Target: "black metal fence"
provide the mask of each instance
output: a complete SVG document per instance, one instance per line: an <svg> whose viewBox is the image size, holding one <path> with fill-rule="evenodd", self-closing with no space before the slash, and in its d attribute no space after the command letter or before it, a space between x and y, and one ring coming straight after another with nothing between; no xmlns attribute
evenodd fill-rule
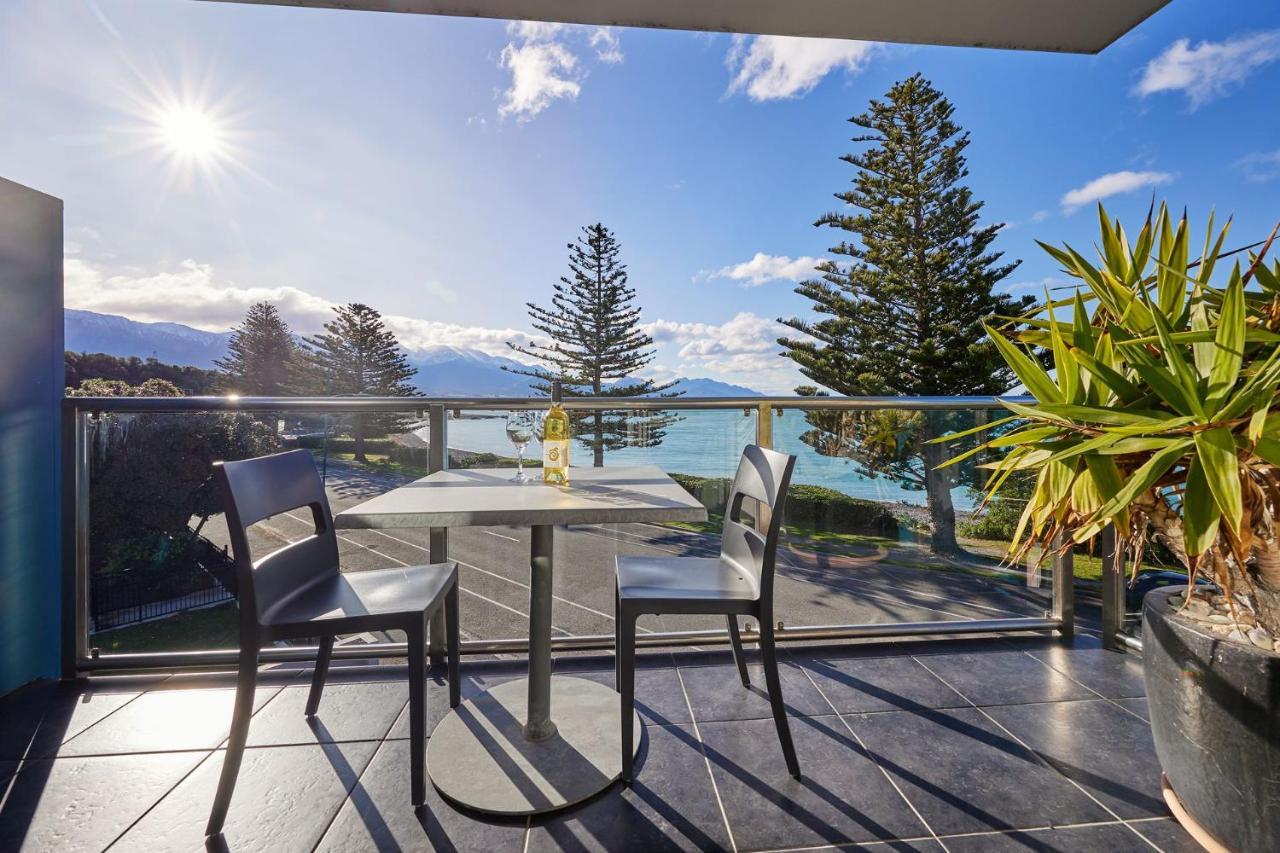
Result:
<svg viewBox="0 0 1280 853"><path fill-rule="evenodd" d="M198 537L186 553L190 557L179 567L171 567L160 579L151 573L135 574L129 572L96 574L90 579L90 632L121 627L235 599L234 574L226 550Z"/></svg>

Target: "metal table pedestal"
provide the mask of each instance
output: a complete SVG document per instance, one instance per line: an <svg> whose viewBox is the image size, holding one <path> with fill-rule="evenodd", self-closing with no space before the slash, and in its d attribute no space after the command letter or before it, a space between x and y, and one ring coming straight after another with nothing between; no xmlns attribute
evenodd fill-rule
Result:
<svg viewBox="0 0 1280 853"><path fill-rule="evenodd" d="M427 744L428 773L441 794L457 804L487 813L512 816L549 812L581 802L612 784L621 776L620 696L610 687L581 678L551 677L551 635L553 526L533 525L531 548L529 677L499 685L459 705L436 727ZM639 749L644 726L635 718L633 752Z"/></svg>

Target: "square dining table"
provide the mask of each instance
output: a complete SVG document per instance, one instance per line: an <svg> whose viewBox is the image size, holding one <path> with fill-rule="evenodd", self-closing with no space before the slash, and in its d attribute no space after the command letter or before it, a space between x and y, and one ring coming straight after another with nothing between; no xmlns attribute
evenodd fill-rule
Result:
<svg viewBox="0 0 1280 853"><path fill-rule="evenodd" d="M539 480L514 483L512 469L464 469L440 471L337 513L334 526L347 529L523 525L531 527L528 678L505 682L462 703L442 720L428 739L427 768L435 787L451 801L488 813L510 815L543 813L578 803L612 784L621 774L620 698L612 688L584 679L550 675L554 525L707 520L706 508L660 469L652 466L571 468L569 486L546 485ZM633 750L639 749L643 726L636 722Z"/></svg>

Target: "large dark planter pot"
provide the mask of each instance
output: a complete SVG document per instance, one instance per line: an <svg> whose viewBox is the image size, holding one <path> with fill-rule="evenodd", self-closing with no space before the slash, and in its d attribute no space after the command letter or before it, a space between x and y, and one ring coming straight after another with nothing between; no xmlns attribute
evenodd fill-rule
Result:
<svg viewBox="0 0 1280 853"><path fill-rule="evenodd" d="M1186 811L1205 831L1228 849L1240 853L1273 853L1280 850L1280 655L1220 638L1187 619L1175 616L1167 599L1186 587L1170 587L1147 594L1144 604L1143 664L1155 748L1166 777Z"/></svg>

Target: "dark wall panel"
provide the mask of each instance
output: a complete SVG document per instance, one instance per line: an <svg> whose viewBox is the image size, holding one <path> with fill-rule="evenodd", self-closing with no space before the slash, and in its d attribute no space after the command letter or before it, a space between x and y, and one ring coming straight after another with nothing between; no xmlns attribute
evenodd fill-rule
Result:
<svg viewBox="0 0 1280 853"><path fill-rule="evenodd" d="M63 360L62 201L0 178L0 695L35 678L57 676L59 669L61 561L59 515L59 402L63 393Z"/></svg>

